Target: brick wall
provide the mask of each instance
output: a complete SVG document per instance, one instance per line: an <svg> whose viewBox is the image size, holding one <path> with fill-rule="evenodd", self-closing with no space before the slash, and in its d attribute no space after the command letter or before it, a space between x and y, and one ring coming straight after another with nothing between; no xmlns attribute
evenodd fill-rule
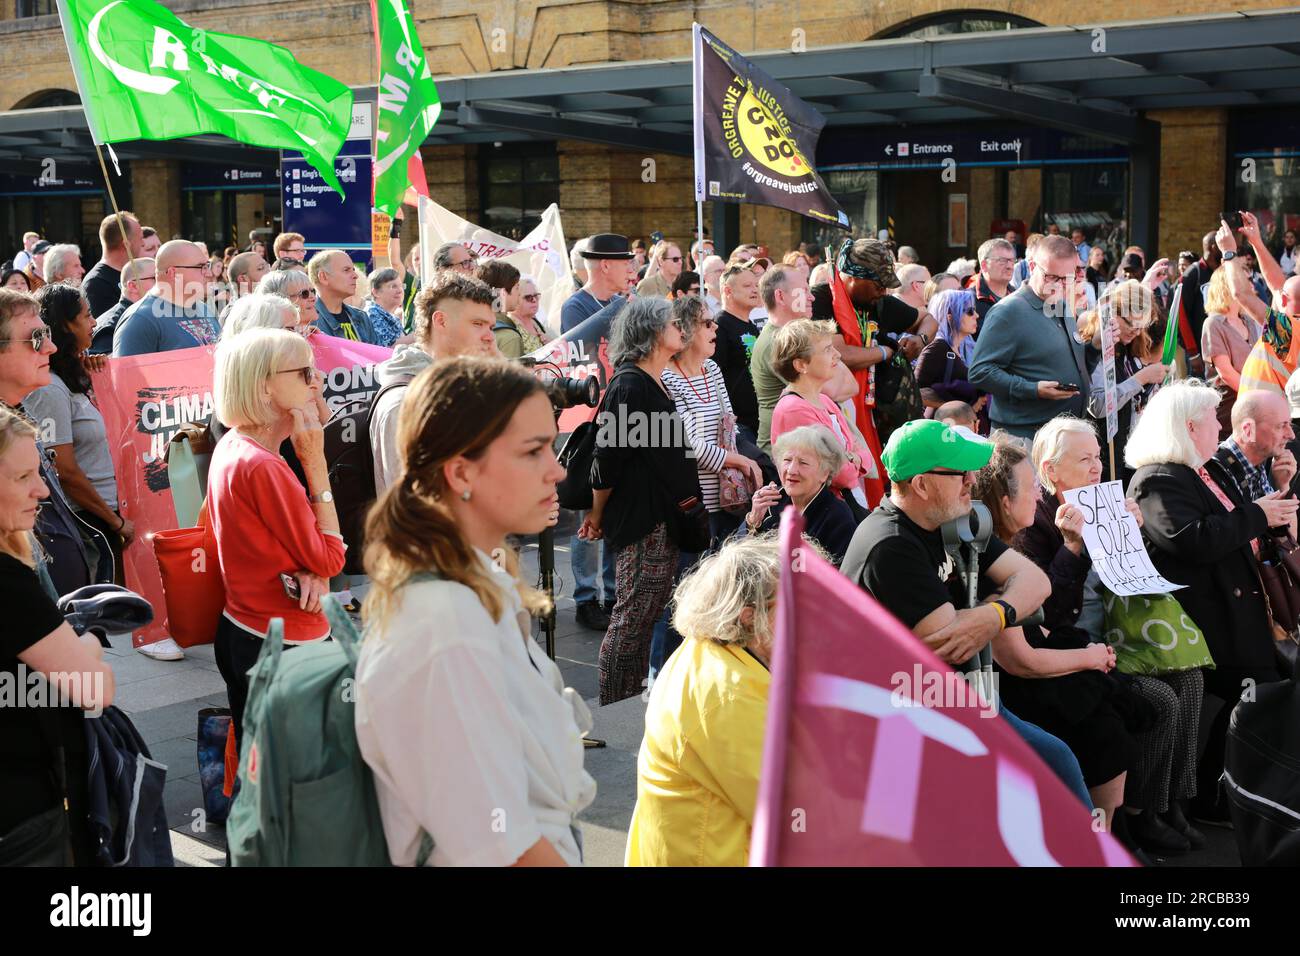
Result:
<svg viewBox="0 0 1300 956"><path fill-rule="evenodd" d="M1148 116L1161 124L1159 252L1163 255L1176 256L1178 251L1188 249L1199 253L1203 235L1217 227L1219 211L1223 210L1227 155L1227 111L1222 109L1152 111Z"/></svg>
<svg viewBox="0 0 1300 956"><path fill-rule="evenodd" d="M137 159L131 161L132 191L133 210L141 224L153 227L164 242L182 231L182 211L180 173L180 163L171 160Z"/></svg>

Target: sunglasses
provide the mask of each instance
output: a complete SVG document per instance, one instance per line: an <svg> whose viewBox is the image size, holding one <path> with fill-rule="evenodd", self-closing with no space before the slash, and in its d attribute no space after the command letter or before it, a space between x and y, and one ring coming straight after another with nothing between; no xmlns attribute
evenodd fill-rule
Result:
<svg viewBox="0 0 1300 956"><path fill-rule="evenodd" d="M522 296L523 300L530 303L534 303L539 302L540 298L540 294L526 294Z"/></svg>
<svg viewBox="0 0 1300 956"><path fill-rule="evenodd" d="M311 386L315 379L316 370L314 366L309 365L303 367L279 371L273 374L279 375L286 374L300 374L305 385Z"/></svg>
<svg viewBox="0 0 1300 956"><path fill-rule="evenodd" d="M683 261L683 257L679 255L674 257L662 257L662 261L672 262L675 263L679 263Z"/></svg>
<svg viewBox="0 0 1300 956"><path fill-rule="evenodd" d="M948 470L932 469L919 474L947 476L964 478L973 473L969 471L956 471Z"/></svg>
<svg viewBox="0 0 1300 956"><path fill-rule="evenodd" d="M0 344L15 344L24 342L30 344L34 352L40 352L46 342L51 340L52 332L48 326L42 326L34 329L29 338L4 340L0 340Z"/></svg>
<svg viewBox="0 0 1300 956"><path fill-rule="evenodd" d="M305 301L316 297L317 293L313 287L309 287L295 294L294 298Z"/></svg>

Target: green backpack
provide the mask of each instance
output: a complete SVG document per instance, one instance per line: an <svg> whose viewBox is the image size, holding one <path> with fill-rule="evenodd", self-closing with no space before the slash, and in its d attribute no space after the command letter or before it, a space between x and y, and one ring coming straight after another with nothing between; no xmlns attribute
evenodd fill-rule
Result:
<svg viewBox="0 0 1300 956"><path fill-rule="evenodd" d="M331 594L320 599L331 625L332 640L303 645L284 655L283 620L273 618L256 665L250 672L250 687L244 715L244 738L239 768L240 789L225 827L233 866L386 866L390 864L372 773L363 760L355 731L355 686L359 639L353 623ZM426 860L433 844L426 835L418 866Z"/></svg>

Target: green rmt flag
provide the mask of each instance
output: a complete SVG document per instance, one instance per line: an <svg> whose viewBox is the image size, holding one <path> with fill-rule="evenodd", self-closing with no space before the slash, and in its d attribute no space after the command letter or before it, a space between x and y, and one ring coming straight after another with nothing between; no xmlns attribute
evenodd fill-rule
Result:
<svg viewBox="0 0 1300 956"><path fill-rule="evenodd" d="M166 140L204 133L218 133L249 145L299 150L333 188L342 194L333 163L350 128L353 94L343 83L298 63L287 49L264 41L192 28L161 4L147 0L58 0L59 14L91 134L98 144L144 139Z"/></svg>
<svg viewBox="0 0 1300 956"><path fill-rule="evenodd" d="M411 178L408 171L411 160L441 113L440 99L413 19L403 0L371 0L378 59L378 123L376 135L374 174L374 208L389 215L396 214Z"/></svg>

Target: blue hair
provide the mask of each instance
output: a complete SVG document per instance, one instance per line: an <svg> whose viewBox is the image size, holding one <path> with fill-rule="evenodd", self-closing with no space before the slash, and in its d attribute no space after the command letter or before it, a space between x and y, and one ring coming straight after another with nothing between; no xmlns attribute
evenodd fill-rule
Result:
<svg viewBox="0 0 1300 956"><path fill-rule="evenodd" d="M937 338L943 338L951 347L960 334L960 326L964 313L975 306L975 295L972 289L958 289L939 292L932 297L927 307L938 323ZM956 348L959 356L968 366L972 360L974 348L974 339L969 336Z"/></svg>

